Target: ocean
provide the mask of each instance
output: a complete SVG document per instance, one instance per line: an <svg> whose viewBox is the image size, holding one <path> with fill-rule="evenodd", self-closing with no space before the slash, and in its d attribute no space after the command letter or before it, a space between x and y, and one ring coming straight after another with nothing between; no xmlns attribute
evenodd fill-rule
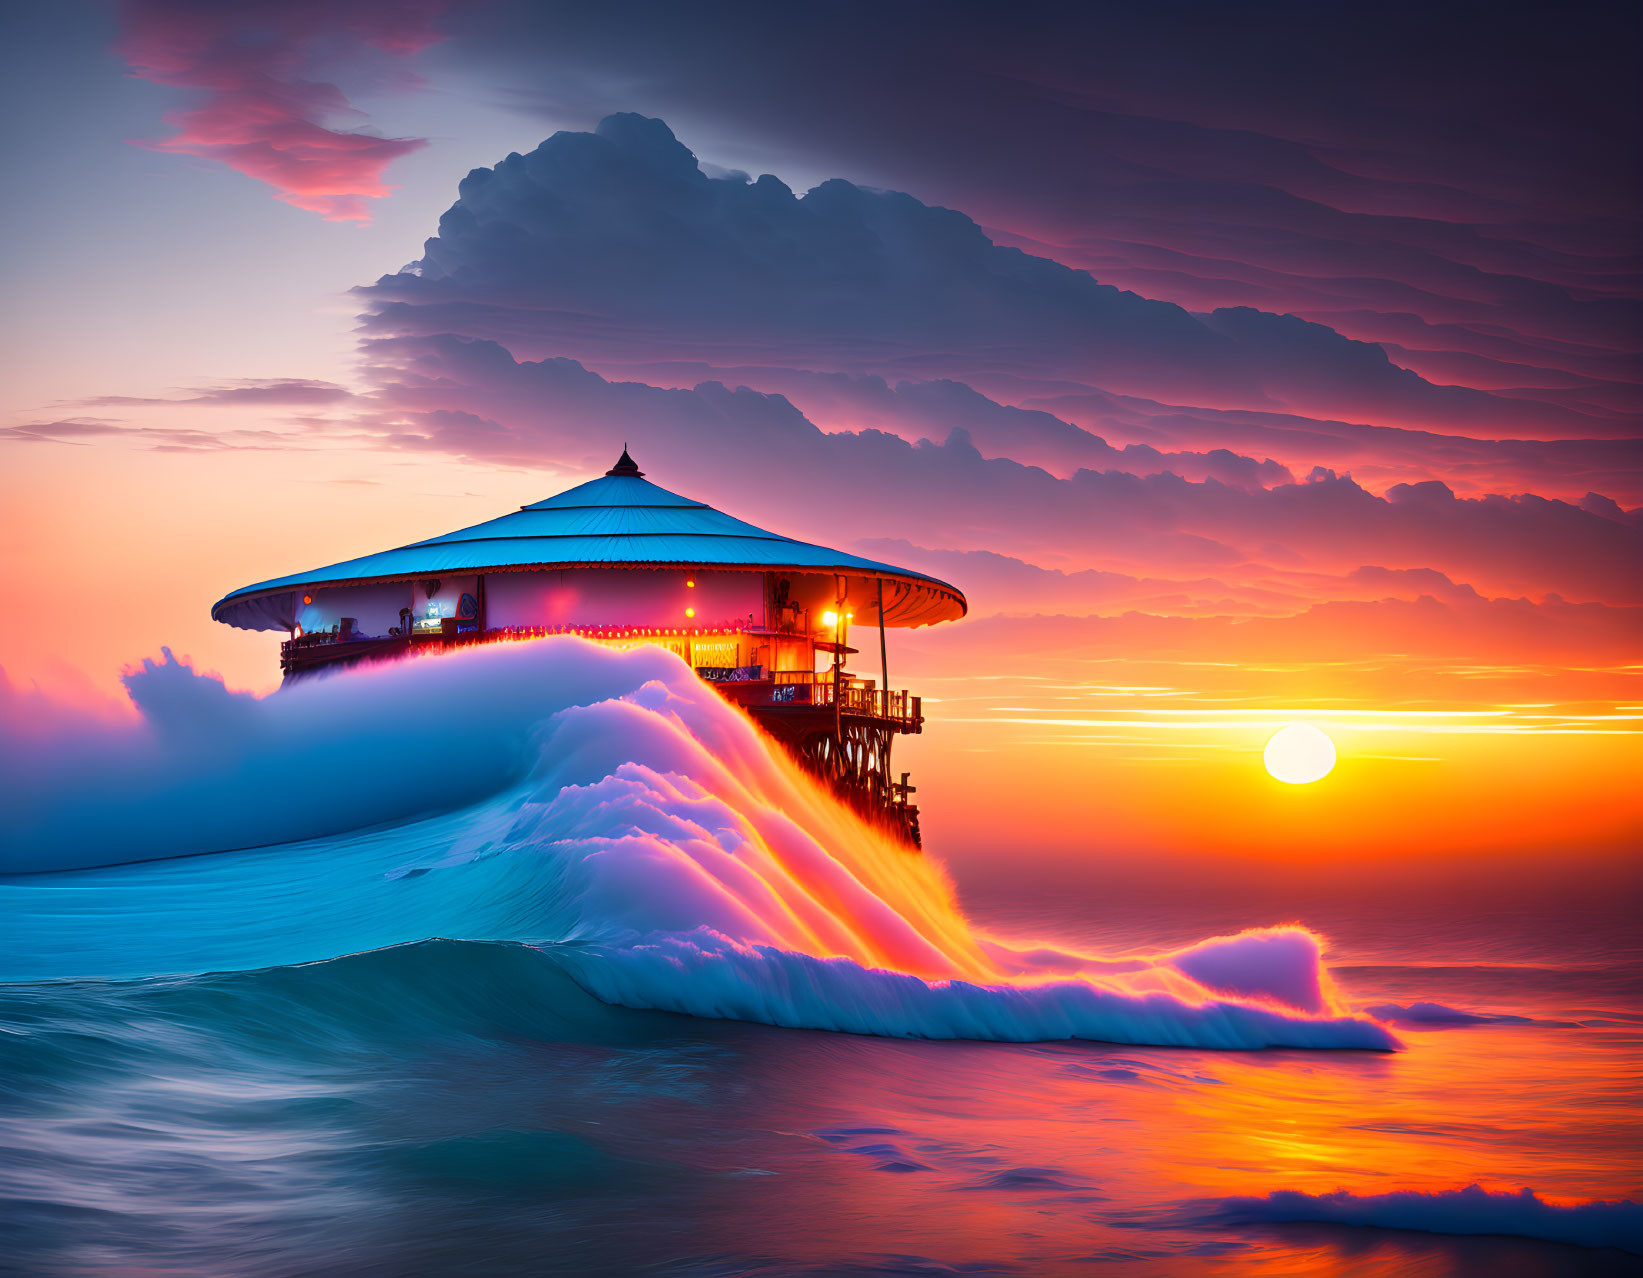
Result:
<svg viewBox="0 0 1643 1278"><path fill-rule="evenodd" d="M7 760L9 821L0 881L0 1263L8 1272L279 1275L444 1273L731 1274L1570 1274L1635 1272L1643 1242L1643 955L1634 890L1575 885L1529 898L1498 885L1427 895L1339 880L1285 896L1165 875L980 891L872 833L833 805L666 653L614 653L566 638L361 672L250 699L169 660L133 675L134 723L64 718Z"/></svg>

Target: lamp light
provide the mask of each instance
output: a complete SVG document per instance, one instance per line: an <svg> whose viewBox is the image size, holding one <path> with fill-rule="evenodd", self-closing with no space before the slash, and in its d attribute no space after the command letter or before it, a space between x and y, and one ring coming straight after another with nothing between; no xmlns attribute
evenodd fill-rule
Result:
<svg viewBox="0 0 1643 1278"><path fill-rule="evenodd" d="M822 620L824 625L830 627L837 627L839 620L839 616L835 611L829 610L824 612Z"/></svg>

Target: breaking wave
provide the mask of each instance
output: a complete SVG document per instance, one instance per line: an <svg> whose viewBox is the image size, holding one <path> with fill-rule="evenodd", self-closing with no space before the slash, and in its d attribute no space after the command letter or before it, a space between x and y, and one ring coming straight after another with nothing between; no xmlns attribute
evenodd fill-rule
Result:
<svg viewBox="0 0 1643 1278"><path fill-rule="evenodd" d="M1596 1201L1563 1206L1545 1201L1526 1188L1517 1193L1491 1192L1475 1185L1461 1189L1433 1192L1403 1191L1377 1195L1356 1195L1345 1191L1316 1195L1290 1191L1275 1192L1263 1198L1222 1199L1212 1214L1218 1219L1233 1222L1317 1222L1456 1235L1496 1235L1532 1238L1592 1248L1613 1248L1643 1255L1643 1204L1627 1201Z"/></svg>
<svg viewBox="0 0 1643 1278"><path fill-rule="evenodd" d="M1395 1049L1397 1040L1376 1020L1353 1014L1334 989L1316 936L1298 926L1253 930L1167 954L1110 958L1010 943L972 928L936 859L911 853L843 808L672 655L650 647L622 653L566 637L477 649L313 679L264 698L237 693L172 658L145 663L125 680L137 715L115 722L0 687L8 722L0 796L11 816L0 853L8 927L0 937L0 981L174 976L284 968L436 938L522 947L606 1003L789 1026L908 1037L1027 1041L1076 1038L1151 1045Z"/></svg>

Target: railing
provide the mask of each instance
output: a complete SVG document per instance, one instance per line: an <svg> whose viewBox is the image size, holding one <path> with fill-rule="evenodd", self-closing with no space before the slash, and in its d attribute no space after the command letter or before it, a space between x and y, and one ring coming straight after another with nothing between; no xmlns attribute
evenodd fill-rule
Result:
<svg viewBox="0 0 1643 1278"><path fill-rule="evenodd" d="M836 702L841 712L916 724L922 718L921 699L905 691L877 689L872 681L849 678L839 681L836 699L834 677L828 672L794 671L773 671L770 703L832 707Z"/></svg>
<svg viewBox="0 0 1643 1278"><path fill-rule="evenodd" d="M281 642L281 657L290 657L312 649L344 645L377 645L388 646L400 643L404 638L403 632L397 626L387 635L367 634L355 628L343 629L337 624L330 628L302 633ZM479 637L478 624L473 620L443 619L438 627L418 630L411 637L418 641L447 640L469 640Z"/></svg>
<svg viewBox="0 0 1643 1278"><path fill-rule="evenodd" d="M764 667L760 665L734 667L720 667L700 666L696 667L696 674L707 683L736 683L759 682L767 679Z"/></svg>
<svg viewBox="0 0 1643 1278"><path fill-rule="evenodd" d="M281 670L288 675L337 663L349 664L386 658L403 652L412 641L401 636L372 636L353 631L346 633L328 630L307 633L282 641L280 651Z"/></svg>
<svg viewBox="0 0 1643 1278"><path fill-rule="evenodd" d="M329 631L307 632L281 642L281 653L287 653L298 650L332 644L339 642L339 634Z"/></svg>
<svg viewBox="0 0 1643 1278"><path fill-rule="evenodd" d="M382 636L368 635L353 629L344 631L337 627L328 629L302 633L282 641L281 648L282 654L331 645L359 643L378 639Z"/></svg>

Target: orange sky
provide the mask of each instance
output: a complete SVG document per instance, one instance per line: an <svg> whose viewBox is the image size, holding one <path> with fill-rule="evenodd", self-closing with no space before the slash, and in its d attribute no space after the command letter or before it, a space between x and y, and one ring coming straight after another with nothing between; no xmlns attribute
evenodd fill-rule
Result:
<svg viewBox="0 0 1643 1278"><path fill-rule="evenodd" d="M1643 626L1635 341L1622 320L1635 285L1612 168L1564 145L1538 154L1553 183L1523 173L1517 96L1496 104L1492 165L1387 111L1334 119L1335 144L1303 147L1286 127L1227 168L1221 119L1262 86L1100 71L1126 113L1081 119L1027 80L853 41L845 57L889 58L897 76L863 75L870 96L917 69L951 113L821 113L834 81L792 81L796 117L748 111L716 71L681 100L635 87L625 43L578 52L634 93L615 115L579 101L526 115L499 105L483 33L396 9L366 28L314 6L267 12L285 43L264 45L232 6L204 18L138 5L101 24L37 14L78 110L19 143L22 167L52 172L61 198L32 205L0 430L0 551L14 612L0 639L5 677L83 699L120 697L120 669L167 646L240 689L274 688L277 638L212 623L209 605L244 584L475 524L599 474L626 441L654 480L762 526L935 574L970 596L965 622L891 637L891 683L927 695L927 732L902 744L932 845L978 864L1070 863L1104 853L1265 868L1636 856ZM1281 786L1261 770L1265 738L1292 719L1318 723L1338 744L1340 766L1314 786ZM1373 136L1409 172L1369 175L1340 163ZM747 33L677 32L713 68ZM1590 142L1591 121L1570 107L1566 137ZM1140 158L1171 180L1135 185ZM281 151L291 132L332 145Z"/></svg>
<svg viewBox="0 0 1643 1278"><path fill-rule="evenodd" d="M990 633L979 615L958 624L890 635L892 682L926 696L926 733L900 744L897 764L914 772L929 842L960 864L1091 861L1212 860L1262 867L1472 861L1483 865L1525 857L1601 856L1635 848L1639 817L1634 778L1643 774L1643 666L1497 663L1391 656L1348 662L1217 660L1214 652L1146 657L1091 648L1034 651ZM418 459L375 468L375 482L347 482L371 471L357 451L160 453L138 449L44 444L13 449L5 478L4 555L30 622L7 630L2 663L12 680L85 696L117 696L120 667L168 645L238 687L266 692L277 684L277 635L245 633L209 621L208 606L223 593L253 579L413 539L536 499L561 482L533 474ZM1259 756L1269 734L1290 720L1317 723L1336 741L1341 761L1328 779L1309 786L1286 786L1267 777ZM876 674L875 643L866 643L862 672Z"/></svg>

